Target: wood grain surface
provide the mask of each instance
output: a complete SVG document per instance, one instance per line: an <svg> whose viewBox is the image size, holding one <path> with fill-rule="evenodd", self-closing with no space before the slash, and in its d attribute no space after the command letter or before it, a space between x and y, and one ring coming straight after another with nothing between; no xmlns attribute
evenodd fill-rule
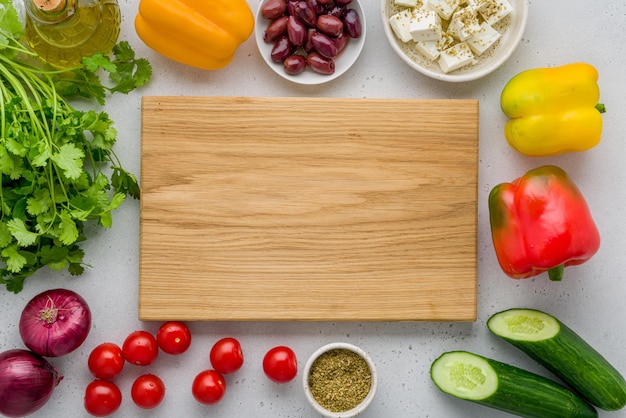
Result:
<svg viewBox="0 0 626 418"><path fill-rule="evenodd" d="M438 100L224 97L144 97L142 103L141 190L139 294L139 317L143 320L169 320L438 321L472 321L476 319L478 102L474 100Z"/></svg>

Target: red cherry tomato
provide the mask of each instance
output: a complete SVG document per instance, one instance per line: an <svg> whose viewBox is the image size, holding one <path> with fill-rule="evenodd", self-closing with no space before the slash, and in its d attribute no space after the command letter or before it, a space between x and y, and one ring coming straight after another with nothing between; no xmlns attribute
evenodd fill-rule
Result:
<svg viewBox="0 0 626 418"><path fill-rule="evenodd" d="M232 373L240 369L244 361L242 348L238 340L234 338L222 338L214 344L210 352L210 361L214 369L221 374L227 374Z"/></svg>
<svg viewBox="0 0 626 418"><path fill-rule="evenodd" d="M293 350L285 346L278 346L269 350L264 357L263 362L263 368L265 373L269 379L277 383L285 383L290 381L296 377L298 368L296 355Z"/></svg>
<svg viewBox="0 0 626 418"><path fill-rule="evenodd" d="M138 377L134 382L131 389L131 396L135 404L140 407L146 409L152 409L159 405L165 396L165 386L163 382L159 377L152 374L145 374Z"/></svg>
<svg viewBox="0 0 626 418"><path fill-rule="evenodd" d="M120 347L113 343L102 343L93 349L88 358L88 367L90 371L96 378L103 379L111 379L118 375L123 369L125 361Z"/></svg>
<svg viewBox="0 0 626 418"><path fill-rule="evenodd" d="M158 345L154 336L146 331L135 331L128 335L123 344L122 349L124 358L129 362L136 365L145 366L150 364L157 358L158 352Z"/></svg>
<svg viewBox="0 0 626 418"><path fill-rule="evenodd" d="M209 405L214 404L220 401L224 395L226 388L226 382L223 376L218 372L214 370L206 370L199 373L195 378L192 384L192 394L197 401L203 404Z"/></svg>
<svg viewBox="0 0 626 418"><path fill-rule="evenodd" d="M188 328L183 323L175 321L168 321L161 325L156 335L157 343L161 350L169 354L176 355L185 352L189 347L191 343L191 334Z"/></svg>
<svg viewBox="0 0 626 418"><path fill-rule="evenodd" d="M86 388L84 400L84 406L87 412L92 415L98 417L103 417L112 414L120 407L122 400L122 395L120 390L116 384L107 380L93 380Z"/></svg>

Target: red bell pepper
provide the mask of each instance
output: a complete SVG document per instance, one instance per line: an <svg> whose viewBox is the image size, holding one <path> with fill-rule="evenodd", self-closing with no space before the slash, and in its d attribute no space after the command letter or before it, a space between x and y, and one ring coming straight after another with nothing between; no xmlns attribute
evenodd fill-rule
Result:
<svg viewBox="0 0 626 418"><path fill-rule="evenodd" d="M515 279L529 278L548 271L550 280L557 281L562 279L564 267L581 264L591 258L599 249L600 236L583 195L563 170L556 166L548 165L531 170L511 183L503 183L494 187L489 196L489 208L492 237L497 257L502 270L509 276Z"/></svg>

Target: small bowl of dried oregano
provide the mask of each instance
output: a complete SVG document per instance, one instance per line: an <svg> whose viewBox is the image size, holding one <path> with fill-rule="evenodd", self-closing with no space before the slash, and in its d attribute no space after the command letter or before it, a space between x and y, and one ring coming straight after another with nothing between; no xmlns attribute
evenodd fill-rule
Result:
<svg viewBox="0 0 626 418"><path fill-rule="evenodd" d="M305 365L303 376L303 382L305 394L313 408L322 415L329 418L346 418L353 417L364 411L374 398L377 388L377 373L374 363L368 354L360 348L348 343L336 342L325 345L314 352Z"/></svg>

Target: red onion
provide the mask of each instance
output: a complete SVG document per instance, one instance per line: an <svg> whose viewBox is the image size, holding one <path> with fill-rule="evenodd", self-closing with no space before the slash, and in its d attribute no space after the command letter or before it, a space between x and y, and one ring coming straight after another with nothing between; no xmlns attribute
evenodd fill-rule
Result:
<svg viewBox="0 0 626 418"><path fill-rule="evenodd" d="M85 340L89 332L91 324L91 314L88 305L81 296L72 291L64 289L52 289L36 295L25 307L22 313L19 324L19 331L24 344L32 351L42 356L55 357L65 355L79 347Z"/></svg>
<svg viewBox="0 0 626 418"><path fill-rule="evenodd" d="M51 397L54 389L61 380L55 368L44 358L30 351L19 349L14 349L0 353L0 413L9 417L21 417L33 413L42 407Z"/></svg>

